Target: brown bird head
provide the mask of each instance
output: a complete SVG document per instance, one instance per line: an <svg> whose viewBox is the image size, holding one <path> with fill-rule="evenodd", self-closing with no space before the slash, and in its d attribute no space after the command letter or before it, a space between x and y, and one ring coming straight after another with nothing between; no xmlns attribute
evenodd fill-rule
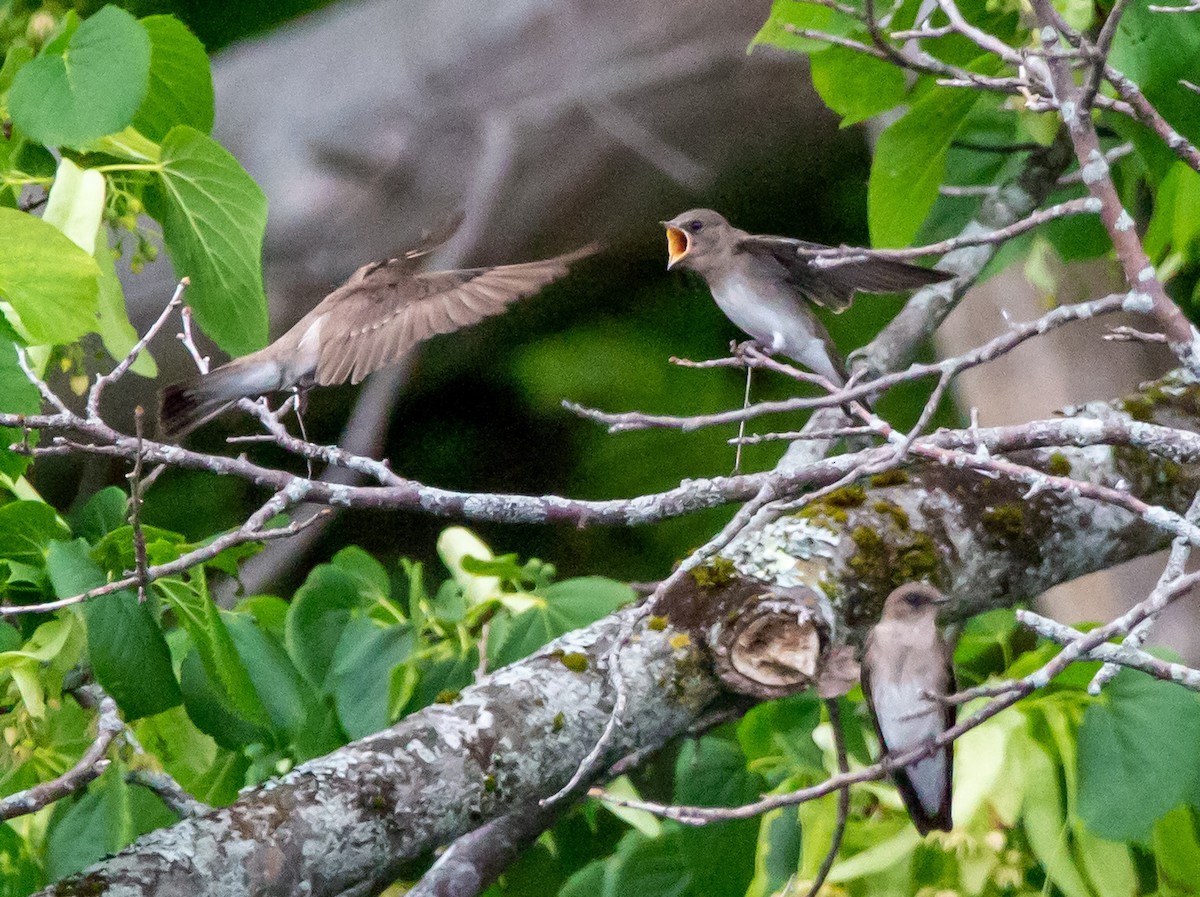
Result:
<svg viewBox="0 0 1200 897"><path fill-rule="evenodd" d="M911 582L902 585L891 592L885 602L883 612L883 619L913 621L927 618L931 620L935 619L939 606L946 604L950 600L934 587L924 583Z"/></svg>
<svg viewBox="0 0 1200 897"><path fill-rule="evenodd" d="M666 229L669 258L667 268L670 270L678 266L702 271L703 262L714 257L723 248L732 246L734 242L730 238L733 228L725 218L715 211L704 209L694 209L679 215L669 221L661 222Z"/></svg>

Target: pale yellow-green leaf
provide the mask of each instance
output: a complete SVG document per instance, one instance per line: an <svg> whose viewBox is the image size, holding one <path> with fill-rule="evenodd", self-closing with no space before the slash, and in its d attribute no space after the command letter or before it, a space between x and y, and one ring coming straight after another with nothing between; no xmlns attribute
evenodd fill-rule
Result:
<svg viewBox="0 0 1200 897"><path fill-rule="evenodd" d="M990 805L992 796L1019 788L1020 783L1001 779L1001 775L1005 762L1007 743L1013 731L1024 724L1017 713L998 714L982 725L965 733L955 744L954 786L952 802L952 816L957 826L966 826L974 819L981 808ZM963 708L964 715L971 712L969 708Z"/></svg>
<svg viewBox="0 0 1200 897"><path fill-rule="evenodd" d="M1059 769L1047 753L1034 741L1014 740L1013 749L1022 748L1027 784L1026 799L1022 815L1026 835L1032 852L1042 866L1049 881L1067 897L1090 897L1090 892L1077 866L1069 844L1069 828L1059 782Z"/></svg>
<svg viewBox="0 0 1200 897"><path fill-rule="evenodd" d="M122 286L116 273L106 231L102 229L96 232L96 242L94 255L100 271L98 301L98 322L97 327L106 351L117 361L123 359L140 338L128 319ZM149 378L157 376L157 365L147 349L143 348L129 370Z"/></svg>
<svg viewBox="0 0 1200 897"><path fill-rule="evenodd" d="M490 599L502 599L499 577L475 575L463 569L463 558L470 557L484 561L494 560L494 553L477 535L463 527L455 526L444 529L437 540L437 549L439 556L455 580L463 589L468 606L474 606Z"/></svg>
<svg viewBox="0 0 1200 897"><path fill-rule="evenodd" d="M874 845L869 848L835 864L829 874L828 881L834 883L848 881L884 871L907 859L921 842L922 838L913 826L907 825L897 834Z"/></svg>
<svg viewBox="0 0 1200 897"><path fill-rule="evenodd" d="M93 253L105 203L106 184L103 175L93 169L82 169L69 159L63 158L59 164L42 219L53 225L84 251Z"/></svg>
<svg viewBox="0 0 1200 897"><path fill-rule="evenodd" d="M602 804L607 810L633 828L650 838L657 838L662 832L662 822L655 816L647 811L622 806L604 800ZM605 790L615 796L635 800L642 797L627 776L620 776L607 785Z"/></svg>
<svg viewBox="0 0 1200 897"><path fill-rule="evenodd" d="M1100 897L1135 897L1138 893L1138 880L1129 850L1126 845L1099 838L1091 834L1082 823L1076 822L1073 828L1077 849L1083 867L1091 882L1093 891Z"/></svg>
<svg viewBox="0 0 1200 897"><path fill-rule="evenodd" d="M32 718L39 719L45 719L45 692L40 678L38 674L38 664L31 660L25 659L11 665L7 671L10 675L19 693L22 705Z"/></svg>

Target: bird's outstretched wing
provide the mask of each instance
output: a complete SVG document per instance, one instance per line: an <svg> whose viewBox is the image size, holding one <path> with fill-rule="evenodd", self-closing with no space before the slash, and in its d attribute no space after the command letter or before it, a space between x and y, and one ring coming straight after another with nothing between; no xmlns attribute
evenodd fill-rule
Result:
<svg viewBox="0 0 1200 897"><path fill-rule="evenodd" d="M327 297L309 316L326 313L321 323L319 356L315 379L317 384L356 383L379 368L395 363L412 347L433 335L450 332L503 312L513 302L532 295L566 273L571 263L596 251L596 246L591 246L547 260L505 266L413 274L408 271L408 258L364 266L343 286Z"/></svg>
<svg viewBox="0 0 1200 897"><path fill-rule="evenodd" d="M744 237L737 246L764 260L773 260L785 270L788 282L809 301L837 312L845 311L857 292L878 293L904 292L951 279L954 274L872 255L869 250L862 250L865 258L828 267L815 265L812 252L831 248L821 244L781 237L755 236Z"/></svg>

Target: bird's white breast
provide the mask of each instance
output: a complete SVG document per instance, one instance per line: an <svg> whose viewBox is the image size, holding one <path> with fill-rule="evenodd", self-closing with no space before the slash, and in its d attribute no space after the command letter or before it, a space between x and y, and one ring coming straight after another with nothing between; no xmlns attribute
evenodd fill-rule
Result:
<svg viewBox="0 0 1200 897"><path fill-rule="evenodd" d="M752 283L738 272L733 272L711 286L712 294L719 308L739 328L760 343L776 351L786 351L789 346L797 340L798 330L804 330L804 320L797 312L789 298L764 293L760 285Z"/></svg>

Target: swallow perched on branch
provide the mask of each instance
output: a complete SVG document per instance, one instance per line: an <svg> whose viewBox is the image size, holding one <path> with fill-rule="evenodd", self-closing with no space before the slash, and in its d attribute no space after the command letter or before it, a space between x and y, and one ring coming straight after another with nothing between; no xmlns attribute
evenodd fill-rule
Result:
<svg viewBox="0 0 1200 897"><path fill-rule="evenodd" d="M399 361L412 347L437 334L453 332L505 311L510 304L532 295L567 273L570 264L596 251L594 245L546 260L512 265L417 273L416 262L451 237L458 220L400 257L363 266L279 338L265 348L236 359L190 381L165 387L160 398L160 433L167 438L180 437L221 413L239 399L285 389L359 382L370 373Z"/></svg>
<svg viewBox="0 0 1200 897"><path fill-rule="evenodd" d="M884 755L900 754L937 736L954 725L955 707L938 700L956 691L951 652L939 633L936 620L938 606L948 601L937 589L922 583L908 583L894 590L886 599L881 619L868 635L861 667L862 690L870 708ZM952 827L951 808L953 749L949 743L931 755L892 772L892 777L918 831L923 835L934 829L949 831Z"/></svg>
<svg viewBox="0 0 1200 897"><path fill-rule="evenodd" d="M824 326L806 306L807 301L838 313L846 309L857 292L880 293L904 292L951 279L955 275L872 255L867 250L855 250L864 257L829 266L819 266L814 254L832 247L790 238L750 234L731 225L722 215L709 209L694 209L662 223L666 228L669 256L668 269L687 268L703 276L719 308L736 325L767 350L789 356L839 387L848 380L844 366Z"/></svg>

